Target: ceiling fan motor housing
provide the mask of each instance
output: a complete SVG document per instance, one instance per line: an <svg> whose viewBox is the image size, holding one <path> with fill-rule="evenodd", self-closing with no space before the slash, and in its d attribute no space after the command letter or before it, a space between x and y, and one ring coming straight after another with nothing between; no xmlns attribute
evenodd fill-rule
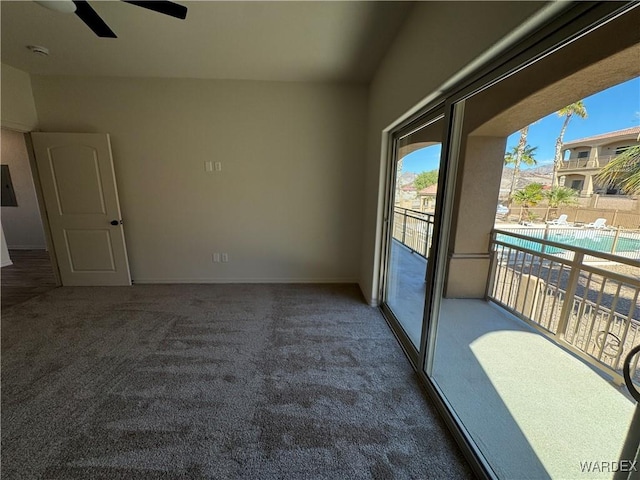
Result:
<svg viewBox="0 0 640 480"><path fill-rule="evenodd" d="M36 3L42 6L51 10L63 13L74 13L76 10L76 6L72 0L35 0Z"/></svg>

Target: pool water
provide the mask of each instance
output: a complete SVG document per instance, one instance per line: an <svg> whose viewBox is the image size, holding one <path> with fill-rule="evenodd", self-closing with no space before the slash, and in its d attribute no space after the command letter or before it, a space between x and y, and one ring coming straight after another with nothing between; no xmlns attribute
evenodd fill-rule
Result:
<svg viewBox="0 0 640 480"><path fill-rule="evenodd" d="M587 231L579 230L572 232L563 231L559 232L551 231L548 232L547 240L551 241L598 252L611 253L612 248L615 236L615 232L603 232L591 230ZM498 234L497 239L503 242L518 247L527 248L538 252L542 251L542 245L534 240L527 240L513 237L503 234ZM640 251L640 239L620 236L614 253ZM544 229L530 230L526 232L518 231L517 233L540 239L544 237ZM560 253L564 251L563 249L551 246L547 246L544 251L551 254Z"/></svg>

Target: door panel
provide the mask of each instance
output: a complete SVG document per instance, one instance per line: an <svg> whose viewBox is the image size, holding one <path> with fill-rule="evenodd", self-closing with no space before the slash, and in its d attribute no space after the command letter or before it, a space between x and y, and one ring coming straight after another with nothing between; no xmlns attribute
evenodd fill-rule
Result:
<svg viewBox="0 0 640 480"><path fill-rule="evenodd" d="M400 131L394 139L393 167L395 180L390 201L389 224L383 297L383 308L391 319L394 329L409 352L416 356L420 346L423 327L427 272L429 268L434 227L438 174L440 166L441 148L444 121L441 112L435 112Z"/></svg>
<svg viewBox="0 0 640 480"><path fill-rule="evenodd" d="M114 171L109 138L106 134L58 133L32 133L33 146L55 250L58 259L62 282L66 286L115 285L130 285L131 282Z"/></svg>
<svg viewBox="0 0 640 480"><path fill-rule="evenodd" d="M115 263L111 246L112 242L110 231L106 230L65 230L66 246L71 255L70 261L72 271L76 272L81 271L116 271Z"/></svg>
<svg viewBox="0 0 640 480"><path fill-rule="evenodd" d="M49 168L51 172L56 193L56 200L59 212L63 214L78 214L85 213L106 214L104 194L101 187L102 182L96 150L90 147L73 145L69 146L52 148L49 151ZM83 182L79 183L76 178L83 178Z"/></svg>

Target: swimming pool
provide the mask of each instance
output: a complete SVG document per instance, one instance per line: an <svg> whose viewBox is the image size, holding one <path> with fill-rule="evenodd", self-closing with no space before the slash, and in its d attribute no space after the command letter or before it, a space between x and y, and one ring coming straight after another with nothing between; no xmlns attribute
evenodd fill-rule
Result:
<svg viewBox="0 0 640 480"><path fill-rule="evenodd" d="M612 231L573 229L549 229L547 235L547 240L564 244L570 247L578 247L596 252L611 253L627 253L637 252L640 259L640 235L636 233L625 234L621 233L613 250L616 232ZM543 245L533 239L543 239L545 234L545 229L514 229L513 232L522 235L531 236L533 240L527 240L510 236L506 234L497 234L497 240L518 247L527 248L538 252L542 251ZM562 253L564 249L547 245L544 252L552 254Z"/></svg>

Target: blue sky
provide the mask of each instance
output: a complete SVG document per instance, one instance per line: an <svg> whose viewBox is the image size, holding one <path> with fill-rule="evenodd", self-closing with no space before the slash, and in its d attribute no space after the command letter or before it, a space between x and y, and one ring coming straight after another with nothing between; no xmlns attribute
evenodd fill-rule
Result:
<svg viewBox="0 0 640 480"><path fill-rule="evenodd" d="M583 99L589 117L585 119L573 117L570 122L564 137L565 142L581 138L640 125L640 77L633 79ZM531 126L528 135L528 144L534 147L538 147L535 157L539 166L553 163L555 142L561 128L563 119L554 112ZM412 153L406 156L403 165L403 170L417 173L438 168L440 153L440 146L433 146ZM507 139L507 149L513 148L518 142L519 132L515 132Z"/></svg>

